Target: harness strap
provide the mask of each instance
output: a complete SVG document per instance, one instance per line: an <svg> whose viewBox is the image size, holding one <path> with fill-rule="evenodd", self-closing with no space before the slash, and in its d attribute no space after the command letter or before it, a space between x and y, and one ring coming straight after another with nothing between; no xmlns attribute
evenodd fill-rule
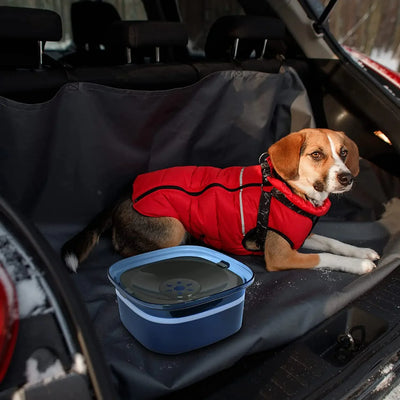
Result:
<svg viewBox="0 0 400 400"><path fill-rule="evenodd" d="M269 164L267 160L268 156L268 153L263 153L260 157L259 161L260 163L262 175L262 189L259 206L257 220L257 224L255 230L255 242L257 246L260 250L264 249L266 237L268 229L268 224L270 209L271 197L276 190L274 187L272 190L265 191L264 188L269 186L270 187L272 186L268 180L268 177L271 176L271 170Z"/></svg>
<svg viewBox="0 0 400 400"><path fill-rule="evenodd" d="M271 173L270 167L267 160L268 156L268 153L264 153L259 157L259 162L261 167L262 177L261 193L257 217L257 222L256 227L250 230L245 236L243 240L243 246L249 250L255 250L252 248L255 244L258 250L262 251L264 247L267 233L271 198L272 192L276 189L269 190L267 191L263 189L266 187L272 187L271 183L267 180Z"/></svg>
<svg viewBox="0 0 400 400"><path fill-rule="evenodd" d="M267 232L269 229L268 225L270 212L271 197L273 197L290 209L294 210L299 214L308 217L312 222L313 227L318 220L318 217L303 210L294 204L280 191L271 184L268 179L272 175L270 166L267 159L268 157L268 153L263 153L259 159L262 175L262 189L258 211L256 227L247 233L243 241L243 244L245 248L249 249L249 242L256 245L257 249L261 251L264 249Z"/></svg>

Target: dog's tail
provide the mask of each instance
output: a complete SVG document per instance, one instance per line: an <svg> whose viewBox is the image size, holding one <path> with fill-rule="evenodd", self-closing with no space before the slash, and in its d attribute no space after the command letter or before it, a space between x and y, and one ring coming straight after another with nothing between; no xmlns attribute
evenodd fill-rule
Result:
<svg viewBox="0 0 400 400"><path fill-rule="evenodd" d="M81 231L64 244L61 250L61 256L68 268L75 272L81 262L85 260L96 245L97 244L102 233L111 228L112 222L113 208L104 210L100 213Z"/></svg>

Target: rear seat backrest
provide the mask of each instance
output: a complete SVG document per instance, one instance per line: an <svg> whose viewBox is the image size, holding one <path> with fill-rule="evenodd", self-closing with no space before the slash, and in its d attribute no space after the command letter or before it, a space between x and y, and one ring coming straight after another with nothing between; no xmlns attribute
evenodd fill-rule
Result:
<svg viewBox="0 0 400 400"><path fill-rule="evenodd" d="M5 6L0 8L0 68L40 68L43 64L43 56L44 46L46 41L57 41L61 39L62 33L62 25L60 16L53 11L20 7L11 7Z"/></svg>
<svg viewBox="0 0 400 400"><path fill-rule="evenodd" d="M101 67L78 67L69 71L70 77L74 76L76 81L83 81L94 82L117 87L146 90L158 90L176 88L192 84L197 81L199 77L196 68L186 63L176 62L174 49L186 49L188 38L185 25L180 23L160 21L120 21L113 24L110 29L108 36L110 43L110 53L116 52L113 66ZM120 60L121 49L125 59ZM169 54L170 49L173 54Z"/></svg>
<svg viewBox="0 0 400 400"><path fill-rule="evenodd" d="M111 44L112 50L124 48L125 52L125 63L141 63L147 58L158 63L162 61L177 61L173 51L185 49L188 41L188 36L186 28L184 24L176 22L162 21L120 21L112 24L109 33L109 39Z"/></svg>
<svg viewBox="0 0 400 400"><path fill-rule="evenodd" d="M62 34L61 18L57 13L48 10L14 7L0 7L0 96L27 103L33 103L45 101L52 97L63 84L67 82L67 77L64 70L60 68L48 68L56 66L56 62L43 52L46 41L59 41Z"/></svg>
<svg viewBox="0 0 400 400"><path fill-rule="evenodd" d="M245 15L235 15L233 16L224 16L217 19L211 27L206 42L205 49L206 57L212 59L234 59L250 59L253 53L259 58L263 58L268 40L279 40L284 38L285 28L284 24L278 19L269 17Z"/></svg>

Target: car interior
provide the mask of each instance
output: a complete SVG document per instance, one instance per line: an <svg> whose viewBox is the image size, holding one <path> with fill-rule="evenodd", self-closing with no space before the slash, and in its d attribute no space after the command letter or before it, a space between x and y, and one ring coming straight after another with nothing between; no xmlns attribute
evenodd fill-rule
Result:
<svg viewBox="0 0 400 400"><path fill-rule="evenodd" d="M43 398L92 398L150 399L157 398L244 398L293 399L340 398L376 388L360 384L366 377L379 376L382 361L391 361L399 327L400 238L395 226L397 198L400 194L400 152L398 98L368 75L325 33L330 49L318 44L323 34L313 30L310 2L302 1L285 13L282 5L272 1L239 1L233 14L224 14L223 8L206 30L200 23L202 50L194 45L193 26L184 18L196 13L197 1L143 1L147 20L126 20L111 3L103 1L76 1L71 4L70 21L74 46L65 52L46 50L46 42L61 41L64 21L54 10L0 6L0 185L1 189L0 262L20 270L18 281L28 277L44 288L45 299L21 317L19 335L10 367L0 387L0 399L8 399L19 390ZM102 238L93 254L73 274L61 263L60 250L64 242L80 230L100 211L112 205L123 192L130 193L133 178L139 173L180 165L209 165L220 167L257 164L260 155L273 143L291 132L312 126L343 131L358 144L360 152L360 173L351 192L332 198L332 209L315 225L314 232L359 246L373 248L382 256L376 269L365 276L325 270L266 272L262 256L235 256L253 270L256 279L246 292L242 329L234 335L203 348L179 355L161 355L142 347L121 324L114 289L106 275L110 266L121 258L112 249L109 235ZM43 387L28 385L25 364L34 354L42 372L57 359L68 374L54 379L47 395ZM77 366L76 353L84 353L89 380ZM391 141L382 141L374 132L383 132ZM295 14L305 25L294 26ZM76 388L67 395L65 388Z"/></svg>

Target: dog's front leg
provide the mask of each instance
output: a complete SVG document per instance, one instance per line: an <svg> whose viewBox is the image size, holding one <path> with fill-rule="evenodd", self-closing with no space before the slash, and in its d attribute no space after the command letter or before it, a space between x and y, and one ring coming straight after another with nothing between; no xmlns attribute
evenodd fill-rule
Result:
<svg viewBox="0 0 400 400"><path fill-rule="evenodd" d="M319 253L320 260L319 264L314 268L318 269L319 268L339 271L362 275L363 274L371 272L376 266L372 260L366 259L356 258L336 255L329 253Z"/></svg>
<svg viewBox="0 0 400 400"><path fill-rule="evenodd" d="M347 244L337 240L319 235L313 234L306 239L303 247L307 249L330 252L318 254L320 257L320 261L316 268L327 268L359 274L370 272L375 266L374 262L380 258L378 254L373 250L369 248L362 248Z"/></svg>
<svg viewBox="0 0 400 400"><path fill-rule="evenodd" d="M318 266L320 259L318 254L304 254L292 249L288 241L276 232L268 230L266 238L264 252L266 267L268 271L276 271L292 269L309 269Z"/></svg>
<svg viewBox="0 0 400 400"><path fill-rule="evenodd" d="M363 248L347 244L335 239L315 234L311 234L306 240L303 247L311 250L326 251L330 253L344 256L357 258L368 259L374 261L379 259L380 257L377 252L372 249L368 248Z"/></svg>
<svg viewBox="0 0 400 400"><path fill-rule="evenodd" d="M377 253L372 250L357 253L358 257L354 256L349 256L326 253L305 254L292 249L288 241L278 234L272 231L268 231L266 239L265 250L264 248L266 266L269 271L274 271L303 268L307 269L316 268L324 268L357 274L363 274L372 271L375 267L373 260L366 258L361 258L360 254L365 255L369 255L373 258L378 257ZM353 254L354 249L365 250L345 244L336 240L327 238L321 236L313 235L311 239L307 239L305 245L312 250L333 251L339 248L346 254Z"/></svg>

